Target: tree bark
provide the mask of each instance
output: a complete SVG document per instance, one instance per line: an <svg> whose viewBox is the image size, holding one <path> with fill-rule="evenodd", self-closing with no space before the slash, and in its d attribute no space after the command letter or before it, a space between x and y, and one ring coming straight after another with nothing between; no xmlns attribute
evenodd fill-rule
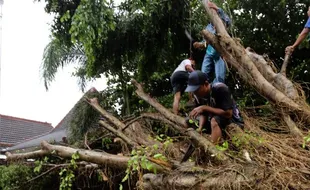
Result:
<svg viewBox="0 0 310 190"><path fill-rule="evenodd" d="M238 42L233 40L228 34L221 20L214 10L211 10L208 6L206 0L203 0L205 9L217 31L217 36L215 36L206 30L202 31L205 38L225 59L225 60L237 70L241 77L245 81L255 88L260 94L271 102L277 107L282 109L288 112L293 112L297 114L300 119L310 124L310 110L305 101L300 101L298 102L293 99L297 97L295 92L291 94L292 99L288 97L285 93L280 91L274 86L260 73L258 69L248 55L246 51L242 45ZM281 86L285 88L278 88L280 89L284 89L290 92L294 89L291 84L283 83ZM277 81L281 81L281 79L277 79ZM279 75L283 76L282 74Z"/></svg>
<svg viewBox="0 0 310 190"><path fill-rule="evenodd" d="M13 161L17 160L34 158L43 157L48 155L55 154L63 158L66 158L71 159L72 155L76 153L78 153L79 157L79 160L83 160L84 161L101 165L110 166L108 167L126 170L128 166L128 162L130 159L130 157L123 156L110 154L105 152L99 152L81 149L76 149L64 146L56 145L52 145L46 142L47 141L42 141L41 145L42 149L42 150L32 152L24 153L15 153L17 154L6 153L7 159L7 161ZM155 163L153 163L154 166L158 172L170 171L170 168L164 167L159 165Z"/></svg>
<svg viewBox="0 0 310 190"><path fill-rule="evenodd" d="M101 125L108 130L114 134L122 139L129 145L133 147L135 146L139 146L138 145L137 143L133 141L120 131L115 129L106 122L102 121L99 121L100 126Z"/></svg>
<svg viewBox="0 0 310 190"><path fill-rule="evenodd" d="M117 128L113 130L112 125L110 129L114 131L114 135L116 133L121 133L125 135L129 138L131 139L131 143L138 144L151 145L155 143L155 141L147 137L150 135L142 128L138 122L136 122L132 123L130 127L127 126L118 119L111 114L109 113L100 106L97 99L95 98L91 99L85 98L87 102L105 118L109 123L110 123Z"/></svg>
<svg viewBox="0 0 310 190"><path fill-rule="evenodd" d="M144 92L142 87L138 82L133 79L132 78L132 82L137 88L137 90L135 91L140 98L147 102L152 106L166 118L170 121L176 124L177 125L173 125L174 128L181 133L186 135L190 137L194 142L198 146L202 147L204 151L211 153L214 157L216 159L220 161L227 161L229 158L221 151L217 150L214 144L210 141L199 134L199 133L192 129L187 129L187 127L185 119L179 116L174 114L168 110L154 99L152 98Z"/></svg>
<svg viewBox="0 0 310 190"><path fill-rule="evenodd" d="M10 152L6 152L5 154L7 157L7 161L12 161L17 160L28 159L42 157L47 155L51 153L50 152L46 150L37 150L37 151L22 153L11 154Z"/></svg>
<svg viewBox="0 0 310 190"><path fill-rule="evenodd" d="M232 65L238 71L240 75L244 80L258 91L261 95L267 99L277 107L284 110L288 112L296 112L299 118L308 123L310 123L310 112L309 107L305 106L305 102L298 103L294 101L276 88L263 77L262 75L248 56L244 48L240 44L236 44L230 37L226 37L216 36L205 30L204 29L203 34L206 39L222 55L228 63ZM232 50L229 53L227 49ZM229 48L226 47L229 46Z"/></svg>
<svg viewBox="0 0 310 190"><path fill-rule="evenodd" d="M215 177L213 173L197 174L193 175L193 174L170 175L160 174L157 175L153 174L144 174L143 179L142 185L144 189L153 190L171 189L186 190L191 189L195 190L208 189L235 189L232 187L240 187L242 183L246 184L252 182L245 175L240 172L236 171L228 171L219 175L219 177Z"/></svg>
<svg viewBox="0 0 310 190"><path fill-rule="evenodd" d="M253 53L247 50L246 49L247 54L253 62L259 71L267 81L274 85L275 87L291 99L293 100L297 100L300 98L294 84L283 75L278 73L274 73L273 69L271 68L267 62L263 57L263 56Z"/></svg>
<svg viewBox="0 0 310 190"><path fill-rule="evenodd" d="M286 69L288 65L290 57L291 57L292 52L289 52L285 54L284 62L283 63L281 68L280 73L281 74L284 76L286 76Z"/></svg>

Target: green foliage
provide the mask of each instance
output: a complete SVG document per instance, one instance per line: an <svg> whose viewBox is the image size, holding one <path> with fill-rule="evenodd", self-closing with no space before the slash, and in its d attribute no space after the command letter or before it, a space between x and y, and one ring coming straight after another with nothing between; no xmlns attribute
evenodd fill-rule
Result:
<svg viewBox="0 0 310 190"><path fill-rule="evenodd" d="M63 1L47 0L46 11L54 14L54 21L52 25L52 36L63 44L57 47L61 48L67 47L65 54L71 53L72 47L79 47L83 51L81 55L83 59L75 73L75 76L79 77L79 83L84 84L88 80L98 77L103 73L113 85L113 91L120 92L114 95L116 99L120 99L121 113L122 115L134 113L137 103L136 99L132 95L132 90L127 83L133 77L145 82L145 88L150 91L152 96L161 97L171 93L171 87L169 82L169 78L173 70L179 63L183 59L187 56L189 42L183 32L185 29L192 30L193 35L198 33L205 24L200 22L203 8L198 0L192 1L163 1L159 0L153 1L145 1L141 0L135 1L129 0L125 1L116 8L111 0L110 4L103 0L96 1L94 0L88 1L84 0L78 1ZM50 83L54 78L54 74L58 67L62 66L62 59L46 59L43 78ZM190 7L195 7L195 12L194 10L189 18Z"/></svg>
<svg viewBox="0 0 310 190"><path fill-rule="evenodd" d="M244 46L253 48L258 54L267 54L270 60L271 60L275 63L277 68L280 68L283 62L285 46L292 45L303 28L307 18L306 14L309 4L309 0L302 0L298 1L292 0L279 1L275 0L260 1L252 0L230 0L227 1L233 17L234 31L241 40ZM308 47L309 43L305 40L301 46L297 49L294 52L287 70L290 72L288 76L295 80L306 81L310 80L309 68L309 51ZM246 106L259 105L264 104L264 99L260 98L257 93L253 93L253 90L239 84L238 77L231 86L231 87L238 83L239 88L233 92L241 99L247 98L243 102ZM305 87L306 93L309 93L307 89Z"/></svg>
<svg viewBox="0 0 310 190"><path fill-rule="evenodd" d="M72 183L74 180L75 176L73 171L65 168L64 169L63 168L59 174L61 177L61 183L59 189L62 190L71 190L72 188Z"/></svg>
<svg viewBox="0 0 310 190"><path fill-rule="evenodd" d="M153 158L158 160L167 161L167 159L162 153L158 153L160 152L158 145L159 144L155 144L152 146L148 146L146 147L144 146L137 149L132 150L130 160L128 161L128 165L125 173L126 173L125 177L122 179L122 183L129 179L130 176L136 173L138 173L138 177L142 176L143 170L145 170L153 172L156 174L156 169L152 163L147 159L149 158ZM160 135L155 137L155 140L162 142L164 144L163 149L161 151L165 151L169 145L173 144L173 139L163 134ZM119 189L120 189L124 188L123 187L121 183Z"/></svg>
<svg viewBox="0 0 310 190"><path fill-rule="evenodd" d="M75 177L74 170L77 169L76 159L77 161L79 158L79 153L77 152L71 155L70 165L67 167L60 170L59 174L61 181L59 189L62 190L71 190L73 186L72 184L75 179Z"/></svg>
<svg viewBox="0 0 310 190"><path fill-rule="evenodd" d="M228 141L225 141L221 144L223 145L216 145L216 148L221 151L224 151L228 149Z"/></svg>
<svg viewBox="0 0 310 190"><path fill-rule="evenodd" d="M52 26L52 39L58 43L52 48L55 55L46 58L43 77L49 82L53 80L58 68L71 61L70 56L67 63L65 55L71 54L77 47L81 52L81 62L74 75L78 77L81 87L87 81L102 76L107 77L109 89L105 92L111 97L107 106L119 104L119 115L135 114L150 108L147 104L139 104L137 97L133 95L133 89L128 83L132 77L144 82L144 88L151 96L156 98L167 107L171 107L172 103L171 86L169 80L171 73L180 62L189 55L189 41L184 34L184 29L188 30L197 41L201 40L200 32L208 22L204 9L200 1L196 0L190 1L162 1L126 0L116 7L113 3L102 0L80 0L76 1L54 0L47 0L46 12L55 14ZM245 1L230 0L226 1L214 1L227 12L233 19L233 25L229 31L233 36L240 37L245 47L250 46L259 54L267 53L270 59L275 62L278 67L282 64L284 53L284 48L288 45L292 44L296 36L302 29L306 19L305 15L308 1L304 0L300 1L288 0L283 1L269 0L262 2L253 0ZM265 104L265 99L258 95L253 89L246 86L239 76L229 74L227 82L240 106L252 106ZM290 76L296 80L310 80L309 69L308 48L309 42L305 42L294 53L292 61L289 66ZM197 68L200 68L204 51L197 51L192 49L197 61ZM109 104L113 99L113 103Z"/></svg>
<svg viewBox="0 0 310 190"><path fill-rule="evenodd" d="M250 143L255 143L253 144L258 145L266 141L261 137L256 134L252 133L248 131L245 131L245 133L239 134L234 135L232 138L232 144L238 148L242 147L246 147L250 145Z"/></svg>
<svg viewBox="0 0 310 190"><path fill-rule="evenodd" d="M74 116L70 122L69 127L69 134L68 139L70 144L77 142L81 140L84 140L84 135L89 131L96 130L96 126L98 126L98 121L100 117L100 114L94 109L82 98L79 102L77 102L74 108L70 114ZM88 98L97 98L99 103L103 103L103 98L100 92L90 90L84 95Z"/></svg>
<svg viewBox="0 0 310 190"><path fill-rule="evenodd" d="M86 57L85 57L83 48L79 45L78 44L68 47L64 42L59 39L55 38L52 38L49 44L45 47L43 55L42 65L41 66L41 70L42 76L44 80L45 87L48 91L48 87L49 87L51 82L53 81L58 70L58 68L63 67L68 64L70 64L78 62L81 66L85 66ZM84 90L82 85L81 84L82 88L80 89Z"/></svg>
<svg viewBox="0 0 310 190"><path fill-rule="evenodd" d="M25 183L32 178L32 172L30 167L23 165L10 165L8 166L0 166L0 189L4 190L23 189L28 189L34 184L29 183Z"/></svg>
<svg viewBox="0 0 310 190"><path fill-rule="evenodd" d="M307 136L303 137L303 142L302 146L305 150L306 146L306 145L309 141L310 143L310 131Z"/></svg>
<svg viewBox="0 0 310 190"><path fill-rule="evenodd" d="M162 150L166 150L168 147L169 146L172 144L173 144L173 139L170 137L164 134L160 134L161 135L157 135L155 138L155 140L160 142L164 145L163 146L164 149ZM158 149L158 145L156 143L154 146L153 144L153 149L156 150Z"/></svg>
<svg viewBox="0 0 310 190"><path fill-rule="evenodd" d="M199 121L198 120L194 120L190 119L189 122L191 124L193 124L197 127L199 127Z"/></svg>
<svg viewBox="0 0 310 190"><path fill-rule="evenodd" d="M40 173L43 165L45 163L47 163L48 159L48 157L44 157L44 159L42 160L36 160L35 163L36 167L34 169L35 174L36 173Z"/></svg>
<svg viewBox="0 0 310 190"><path fill-rule="evenodd" d="M103 147L109 150L110 148L111 142L112 144L112 139L108 137L106 138L102 138L102 147Z"/></svg>
<svg viewBox="0 0 310 190"><path fill-rule="evenodd" d="M96 74L94 62L95 62L96 56L97 51L100 50L103 40L107 38L108 32L115 29L115 22L113 19L113 9L110 8L106 1L85 0L81 0L72 18L71 27L69 31L73 44L78 43L82 44L84 48L87 59L87 75L92 76ZM66 13L62 18L67 15Z"/></svg>

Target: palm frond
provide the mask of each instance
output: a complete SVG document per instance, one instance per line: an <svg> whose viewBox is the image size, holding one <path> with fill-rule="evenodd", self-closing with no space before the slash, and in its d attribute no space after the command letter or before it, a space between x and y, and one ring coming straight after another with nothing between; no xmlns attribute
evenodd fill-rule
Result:
<svg viewBox="0 0 310 190"><path fill-rule="evenodd" d="M82 48L81 49L79 45L74 45L70 47L68 47L60 42L59 40L54 38L51 41L45 48L44 50L42 62L41 67L42 78L44 79L44 84L47 91L51 83L55 78L55 76L57 72L60 67L62 68L66 65L73 63L78 63L82 65L85 65L86 59L85 54Z"/></svg>

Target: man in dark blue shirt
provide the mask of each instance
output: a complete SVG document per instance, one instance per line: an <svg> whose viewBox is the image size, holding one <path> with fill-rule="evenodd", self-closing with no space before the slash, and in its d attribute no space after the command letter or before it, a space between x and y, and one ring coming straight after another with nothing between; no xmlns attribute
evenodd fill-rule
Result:
<svg viewBox="0 0 310 190"><path fill-rule="evenodd" d="M197 107L190 112L190 117L195 119L199 117L199 126L198 130L202 130L204 128L211 129L211 139L216 145L222 136L222 132L231 121L233 112L233 99L230 91L228 87L223 83L216 85L212 85L208 82L208 78L207 74L200 71L195 71L189 74L188 86L185 91L188 92L192 92L197 98L200 106Z"/></svg>
<svg viewBox="0 0 310 190"><path fill-rule="evenodd" d="M287 52L285 53L294 51L295 48L302 43L302 42L307 36L310 32L310 5L307 12L308 18L308 19L305 25L303 30L302 30L294 44L290 46L286 47L285 51Z"/></svg>

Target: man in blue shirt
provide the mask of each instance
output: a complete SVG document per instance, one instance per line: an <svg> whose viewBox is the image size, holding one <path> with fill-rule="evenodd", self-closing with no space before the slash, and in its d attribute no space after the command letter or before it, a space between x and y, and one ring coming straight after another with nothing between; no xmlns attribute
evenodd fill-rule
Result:
<svg viewBox="0 0 310 190"><path fill-rule="evenodd" d="M290 46L286 47L285 51L286 53L289 52L293 52L296 47L301 44L304 39L306 38L310 31L310 5L307 12L308 16L308 19L305 25L303 30L302 30L294 44Z"/></svg>
<svg viewBox="0 0 310 190"><path fill-rule="evenodd" d="M232 95L228 87L223 82L217 85L213 85L208 82L208 78L207 74L200 71L194 71L190 73L188 81L188 85L185 92L192 92L194 95L199 106L195 108L191 111L189 115L191 119L199 119L199 126L198 130L200 131L204 128L211 133L211 139L213 143L217 144L221 137L222 137L222 133L226 126L231 123L232 116L233 112L233 100Z"/></svg>
<svg viewBox="0 0 310 190"><path fill-rule="evenodd" d="M224 83L225 81L226 70L226 66L223 60L218 52L210 45L209 44L206 48L206 42L204 41L202 42L196 42L193 44L194 48L199 49L207 48L205 56L202 65L201 71L205 73L209 76L212 76L214 70L215 72L215 77L213 82L220 82ZM225 26L228 27L231 25L231 20L224 11L215 4L209 1L208 0L208 4L209 8L214 9L222 20ZM209 23L206 28L206 30L207 30L213 34L217 33L216 32L215 27L211 24L213 23ZM209 77L209 82L211 82Z"/></svg>

